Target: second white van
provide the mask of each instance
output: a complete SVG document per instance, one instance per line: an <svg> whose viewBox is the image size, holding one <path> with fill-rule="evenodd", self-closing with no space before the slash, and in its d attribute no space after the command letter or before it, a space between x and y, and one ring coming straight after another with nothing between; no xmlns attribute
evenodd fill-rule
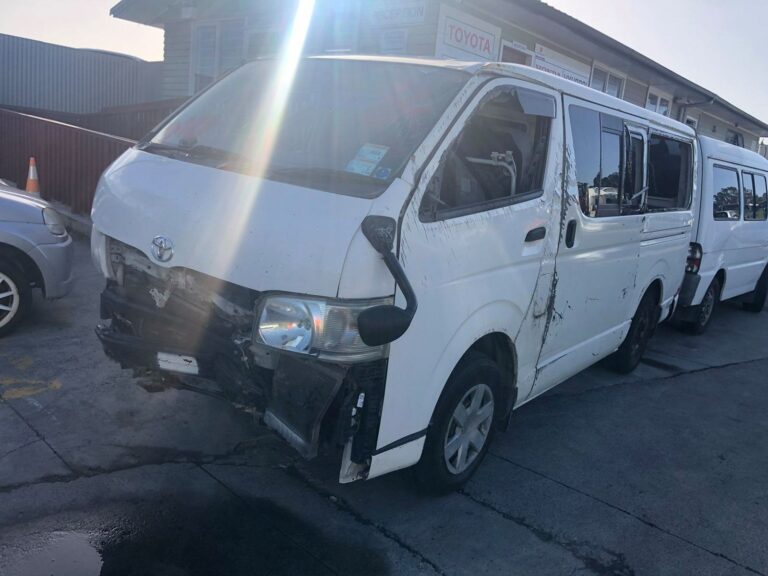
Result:
<svg viewBox="0 0 768 576"><path fill-rule="evenodd" d="M418 482L434 492L459 488L477 469L496 429L505 425L513 410L583 369L607 357L616 369L627 373L637 365L657 323L669 315L682 281L691 233L696 149L694 132L682 124L572 82L524 66L367 57L308 58L293 69L265 60L246 64L199 95L116 161L101 178L93 209L92 255L107 279L98 331L106 353L124 365L215 378L237 403L258 406L266 423L308 459L325 449L340 451L340 482L371 478L415 464Z"/></svg>
<svg viewBox="0 0 768 576"><path fill-rule="evenodd" d="M696 216L685 277L676 318L688 331L698 334L705 332L718 301L741 297L744 309L757 313L764 309L768 287L768 160L756 153L724 142L701 136L698 138L701 155L698 173L700 193L695 209Z"/></svg>

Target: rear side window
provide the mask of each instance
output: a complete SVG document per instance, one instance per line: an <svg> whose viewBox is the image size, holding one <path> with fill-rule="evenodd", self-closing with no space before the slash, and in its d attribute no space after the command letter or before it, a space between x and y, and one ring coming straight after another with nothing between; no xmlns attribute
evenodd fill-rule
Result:
<svg viewBox="0 0 768 576"><path fill-rule="evenodd" d="M690 143L685 142L661 135L652 133L649 144L649 187L646 207L648 212L683 210L690 208L692 188L692 147Z"/></svg>
<svg viewBox="0 0 768 576"><path fill-rule="evenodd" d="M768 219L768 190L766 186L766 180L765 175L742 172L742 184L744 208L744 220L753 221L761 221Z"/></svg>
<svg viewBox="0 0 768 576"><path fill-rule="evenodd" d="M424 221L440 220L492 209L504 205L531 199L541 194L554 101L551 97L524 91L504 88L491 93L469 120L457 140L451 145L426 191L420 209L420 218Z"/></svg>
<svg viewBox="0 0 768 576"><path fill-rule="evenodd" d="M629 128L620 118L578 106L571 106L569 111L574 154L575 167L580 206L584 214L591 217L602 217L635 214L640 211L643 192L645 188L645 135L639 127Z"/></svg>
<svg viewBox="0 0 768 576"><path fill-rule="evenodd" d="M739 181L737 170L720 166L715 166L713 170L713 215L715 220L739 220L740 216L740 204Z"/></svg>

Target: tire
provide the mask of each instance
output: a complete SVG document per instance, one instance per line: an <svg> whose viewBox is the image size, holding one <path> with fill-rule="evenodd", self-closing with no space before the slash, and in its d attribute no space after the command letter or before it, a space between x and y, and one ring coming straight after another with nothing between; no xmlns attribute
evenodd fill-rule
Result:
<svg viewBox="0 0 768 576"><path fill-rule="evenodd" d="M699 335L704 333L709 325L711 319L719 303L721 287L719 280L715 277L705 293L701 303L695 307L694 315L694 319L683 323L683 327L685 331L691 334Z"/></svg>
<svg viewBox="0 0 768 576"><path fill-rule="evenodd" d="M22 269L11 261L5 260L0 260L0 337L8 335L16 328L29 310L31 303L31 287Z"/></svg>
<svg viewBox="0 0 768 576"><path fill-rule="evenodd" d="M768 294L768 267L763 273L758 281L752 296L752 302L743 302L742 305L745 310L755 313L760 313L764 308Z"/></svg>
<svg viewBox="0 0 768 576"><path fill-rule="evenodd" d="M609 357L609 365L616 373L627 374L633 371L639 363L646 349L658 321L658 315L657 304L651 292L646 292L642 299L632 320L628 334L618 350Z"/></svg>
<svg viewBox="0 0 768 576"><path fill-rule="evenodd" d="M428 429L427 436L421 458L415 469L415 478L418 486L423 492L438 495L451 493L461 488L470 478L480 465L492 440L495 428L494 423L502 409L500 392L502 379L498 366L487 356L473 352L466 356L451 375L438 402ZM459 405L464 407L463 413L465 425L462 430L459 420Z"/></svg>

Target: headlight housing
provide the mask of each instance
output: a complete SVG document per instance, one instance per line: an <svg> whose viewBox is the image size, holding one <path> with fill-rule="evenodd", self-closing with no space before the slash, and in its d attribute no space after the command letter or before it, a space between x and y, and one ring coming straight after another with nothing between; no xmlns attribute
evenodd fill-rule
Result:
<svg viewBox="0 0 768 576"><path fill-rule="evenodd" d="M357 327L357 319L360 312L373 306L392 303L392 298L361 301L328 300L284 295L267 296L260 304L257 310L253 336L254 341L280 350L317 356L324 359L346 362L366 361L381 358L386 355L387 346L370 347L362 342Z"/></svg>
<svg viewBox="0 0 768 576"><path fill-rule="evenodd" d="M43 220L50 233L56 236L65 236L67 232L64 220L60 214L55 209L48 207L42 209Z"/></svg>

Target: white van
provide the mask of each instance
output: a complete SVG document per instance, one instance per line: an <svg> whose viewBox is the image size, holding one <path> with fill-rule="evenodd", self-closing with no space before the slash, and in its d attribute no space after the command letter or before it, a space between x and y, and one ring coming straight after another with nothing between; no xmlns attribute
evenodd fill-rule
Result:
<svg viewBox="0 0 768 576"><path fill-rule="evenodd" d="M763 311L768 290L768 160L756 153L724 142L702 136L698 137L701 159L698 172L700 194L695 209L696 216L684 282L675 319L687 331L697 334L705 332L718 301L741 297L744 309L757 313Z"/></svg>
<svg viewBox="0 0 768 576"><path fill-rule="evenodd" d="M93 209L93 255L108 281L102 297L99 335L108 354L126 367L143 367L216 378L237 402L262 407L265 422L308 458L327 445L342 451L340 482L369 478L417 464L417 477L423 486L439 492L460 487L479 465L496 426L505 424L512 410L608 355L618 371L635 368L658 321L668 316L681 284L690 240L696 151L694 132L687 126L568 81L524 66L384 58L340 57L304 59L288 80L274 62L249 62L198 96L121 157L102 175Z"/></svg>

